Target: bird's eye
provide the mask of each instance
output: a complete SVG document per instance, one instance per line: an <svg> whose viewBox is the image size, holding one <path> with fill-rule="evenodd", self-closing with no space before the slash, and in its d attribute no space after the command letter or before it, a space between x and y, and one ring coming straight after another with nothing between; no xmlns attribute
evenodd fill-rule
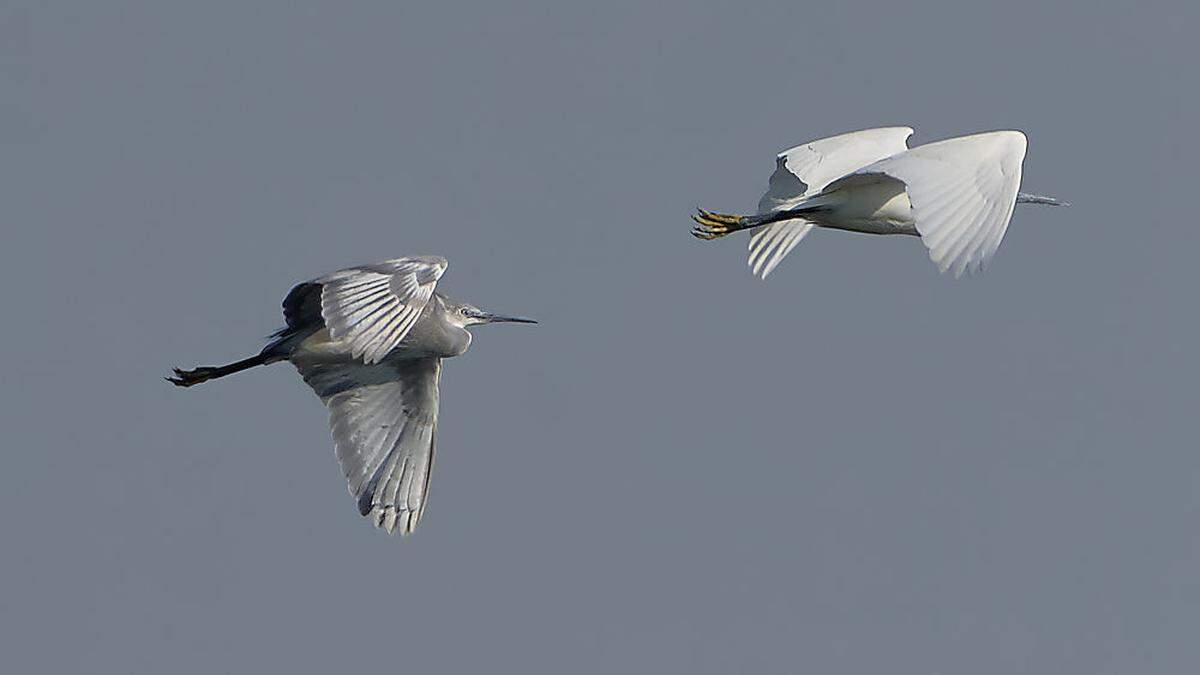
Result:
<svg viewBox="0 0 1200 675"><path fill-rule="evenodd" d="M468 308L464 307L459 309L459 311L461 315L466 316L470 316Z"/></svg>

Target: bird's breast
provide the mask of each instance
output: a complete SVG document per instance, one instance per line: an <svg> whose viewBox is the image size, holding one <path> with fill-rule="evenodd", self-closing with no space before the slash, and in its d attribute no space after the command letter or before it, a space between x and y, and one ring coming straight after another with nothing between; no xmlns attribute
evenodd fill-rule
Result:
<svg viewBox="0 0 1200 675"><path fill-rule="evenodd" d="M349 344L331 337L328 328L321 328L305 338L294 348L289 358L318 362L327 362L349 360L351 351Z"/></svg>
<svg viewBox="0 0 1200 675"><path fill-rule="evenodd" d="M423 356L446 358L460 355L467 351L471 341L471 334L464 328L442 321L436 316L430 316L418 321L402 341L396 351L401 352L404 357Z"/></svg>
<svg viewBox="0 0 1200 675"><path fill-rule="evenodd" d="M876 234L917 234L914 226L910 201L903 185L897 181L880 181L858 185L850 189L840 190L830 195L838 198L836 203L830 204L830 208L819 215L819 224L827 227Z"/></svg>
<svg viewBox="0 0 1200 675"><path fill-rule="evenodd" d="M400 360L431 357L443 358L461 355L470 347L471 335L466 329L438 322L421 320L417 322L399 344L387 355L386 360ZM349 343L331 336L327 328L322 328L308 336L296 346L289 356L290 360L320 363L346 362L355 360Z"/></svg>

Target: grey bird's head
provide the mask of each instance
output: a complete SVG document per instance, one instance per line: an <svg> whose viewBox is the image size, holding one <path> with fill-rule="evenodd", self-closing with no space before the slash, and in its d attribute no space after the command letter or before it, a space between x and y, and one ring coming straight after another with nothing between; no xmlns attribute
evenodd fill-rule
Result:
<svg viewBox="0 0 1200 675"><path fill-rule="evenodd" d="M507 322L535 324L535 320L523 317L510 316L497 314L480 308L468 303L458 301L443 297L443 304L447 314L447 318L451 323L464 328L472 325Z"/></svg>

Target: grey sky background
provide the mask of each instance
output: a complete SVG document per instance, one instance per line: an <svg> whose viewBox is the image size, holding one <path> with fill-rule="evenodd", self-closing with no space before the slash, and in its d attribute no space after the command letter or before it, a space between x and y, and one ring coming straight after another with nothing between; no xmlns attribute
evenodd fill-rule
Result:
<svg viewBox="0 0 1200 675"><path fill-rule="evenodd" d="M1196 3L1011 2L997 3L484 3L0 2L0 127L6 375L0 487L0 632L6 672L839 673L1182 673L1200 664L1200 454L1196 453L1197 115ZM161 381L170 366L230 361L253 353L282 320L278 304L293 283L353 263L419 253L442 253L451 263L440 290L499 311L537 316L542 325L479 328L471 351L444 368L439 451L427 513L415 537L389 539L357 515L333 455L322 405L285 364L182 392ZM981 130L1018 127L1030 136L1023 187L1073 201L1072 209L1019 208L990 271L968 280L939 276L916 239L813 233L764 284L746 271L743 237L703 245L687 236L690 209L747 210L757 202L780 148L850 129L909 123L918 143Z"/></svg>

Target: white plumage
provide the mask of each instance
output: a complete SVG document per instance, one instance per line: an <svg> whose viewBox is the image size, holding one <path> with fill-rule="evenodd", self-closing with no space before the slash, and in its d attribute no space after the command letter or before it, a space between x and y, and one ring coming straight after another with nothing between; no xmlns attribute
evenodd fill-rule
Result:
<svg viewBox="0 0 1200 675"><path fill-rule="evenodd" d="M906 150L906 139L914 132L910 127L888 127L853 132L815 141L789 149L777 155L775 172L771 176L768 190L759 201L758 214L765 214L795 207L806 195L818 193L831 182L863 166ZM749 263L754 273L765 278L815 225L802 218L777 221L764 226L753 235L749 243Z"/></svg>
<svg viewBox="0 0 1200 675"><path fill-rule="evenodd" d="M755 216L733 216L700 211L694 235L709 240L738 230L758 228L749 243L749 264L754 274L766 277L814 226L876 234L919 235L941 272L952 269L955 275L984 268L998 248L1017 202L1059 205L1059 200L1018 193L1027 138L1020 131L997 131L950 139L908 149L906 143L913 130L908 127L888 127L847 133L798 146L777 155L777 166Z"/></svg>

